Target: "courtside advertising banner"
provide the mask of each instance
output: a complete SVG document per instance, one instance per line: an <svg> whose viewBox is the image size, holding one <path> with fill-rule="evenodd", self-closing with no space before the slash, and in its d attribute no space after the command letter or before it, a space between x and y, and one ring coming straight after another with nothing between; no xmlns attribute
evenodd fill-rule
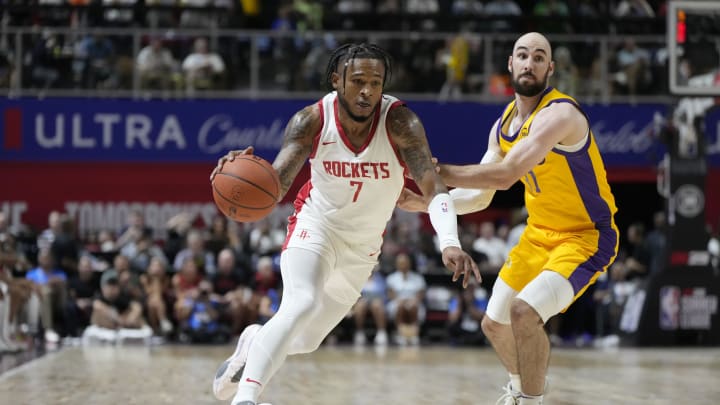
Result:
<svg viewBox="0 0 720 405"><path fill-rule="evenodd" d="M3 131L0 156L3 161L74 162L211 162L229 150L254 145L257 151L272 157L280 149L285 125L294 113L313 101L241 100L139 101L133 100L84 99L8 100L0 100L0 127ZM460 163L476 162L486 149L489 129L502 112L503 104L441 103L423 101L407 103L423 121L434 154L444 161ZM653 131L653 115L665 114L667 107L661 104L617 105L608 106L594 105L585 107L607 166L655 166L662 148Z"/></svg>
<svg viewBox="0 0 720 405"><path fill-rule="evenodd" d="M48 99L0 99L0 209L9 214L12 225L23 223L38 227L45 227L50 210L66 211L77 217L81 232L122 226L129 209L142 209L150 223L160 229L166 219L176 213L190 211L207 220L215 213L208 177L217 160L228 151L253 145L258 155L272 161L282 144L285 125L295 112L315 101L311 100L186 100L146 101L119 99L52 98ZM636 105L591 105L585 107L612 181L655 181L656 168L666 150L655 134L653 116L666 114L667 106L660 104ZM486 150L489 130L500 115L504 104L454 103L411 101L409 105L423 121L433 154L443 162L463 164L478 162ZM716 130L708 139L711 166L720 167L720 140ZM308 178L305 170L296 184Z"/></svg>

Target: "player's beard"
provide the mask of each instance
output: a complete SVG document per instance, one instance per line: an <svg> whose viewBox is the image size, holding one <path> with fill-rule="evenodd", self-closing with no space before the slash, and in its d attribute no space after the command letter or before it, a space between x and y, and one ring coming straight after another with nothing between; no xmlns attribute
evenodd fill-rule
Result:
<svg viewBox="0 0 720 405"><path fill-rule="evenodd" d="M512 87L516 93L522 96L529 97L533 97L539 94L546 89L548 84L549 70L547 71L542 81L536 81L531 84L520 84L519 80L522 76L515 78L514 73L515 72L511 72L512 77L511 82Z"/></svg>
<svg viewBox="0 0 720 405"><path fill-rule="evenodd" d="M350 108L349 102L343 96L338 93L338 99L342 108L343 108L349 117L354 121L360 123L366 122L369 119L374 116L374 114L378 106L377 104L372 108L371 112L367 116L363 116L357 115L352 112Z"/></svg>

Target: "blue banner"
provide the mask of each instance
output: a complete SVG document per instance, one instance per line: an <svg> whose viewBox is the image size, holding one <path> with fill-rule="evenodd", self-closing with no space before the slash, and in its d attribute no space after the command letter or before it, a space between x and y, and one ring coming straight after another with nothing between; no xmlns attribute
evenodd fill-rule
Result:
<svg viewBox="0 0 720 405"><path fill-rule="evenodd" d="M50 161L190 162L215 160L228 150L254 145L259 155L272 159L281 146L284 127L291 115L308 103L297 101L241 101L219 100L149 101L92 99L48 99L44 100L2 100L1 128L5 129L3 147L0 156L3 160Z"/></svg>
<svg viewBox="0 0 720 405"><path fill-rule="evenodd" d="M709 164L712 166L720 166L720 105L717 105L706 112L705 120L706 152L708 156Z"/></svg>
<svg viewBox="0 0 720 405"><path fill-rule="evenodd" d="M0 128L3 132L0 144L0 160L21 161L170 162L198 162L213 161L229 150L255 145L257 155L273 159L281 145L285 125L293 114L314 100L279 101L275 100L190 100L152 101L68 98L64 99L25 99L0 101ZM502 111L503 104L418 102L407 103L423 120L433 154L443 162L470 163L479 161L486 149L489 130ZM654 113L665 114L667 107L661 104L585 106L607 166L655 166L661 156L660 144L652 133Z"/></svg>

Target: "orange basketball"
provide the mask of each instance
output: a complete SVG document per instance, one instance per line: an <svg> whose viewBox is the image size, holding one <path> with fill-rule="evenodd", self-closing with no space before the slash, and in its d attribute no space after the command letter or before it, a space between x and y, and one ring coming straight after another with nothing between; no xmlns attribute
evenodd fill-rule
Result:
<svg viewBox="0 0 720 405"><path fill-rule="evenodd" d="M216 174L212 181L213 197L217 206L224 215L238 222L251 222L259 220L268 215L276 206L280 191L280 181L277 173L270 163L258 156L252 155L239 155L232 161L225 162L220 172Z"/></svg>

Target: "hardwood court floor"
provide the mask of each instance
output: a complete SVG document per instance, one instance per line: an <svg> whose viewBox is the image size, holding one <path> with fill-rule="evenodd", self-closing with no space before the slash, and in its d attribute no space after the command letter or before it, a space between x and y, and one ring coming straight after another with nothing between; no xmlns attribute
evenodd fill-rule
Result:
<svg viewBox="0 0 720 405"><path fill-rule="evenodd" d="M370 347L360 350L346 346L322 348L313 354L291 357L267 388L262 400L278 405L494 404L507 377L490 349L460 349L438 346L409 349L391 348L381 353ZM135 346L68 348L50 354L0 375L0 405L23 405L90 404L94 405L167 404L221 404L212 397L210 389L212 378L217 366L233 349L229 346L180 346L171 345L148 348ZM644 349L622 348L611 350L554 349L551 364L551 387L545 401L547 405L644 404L720 404L720 349Z"/></svg>

